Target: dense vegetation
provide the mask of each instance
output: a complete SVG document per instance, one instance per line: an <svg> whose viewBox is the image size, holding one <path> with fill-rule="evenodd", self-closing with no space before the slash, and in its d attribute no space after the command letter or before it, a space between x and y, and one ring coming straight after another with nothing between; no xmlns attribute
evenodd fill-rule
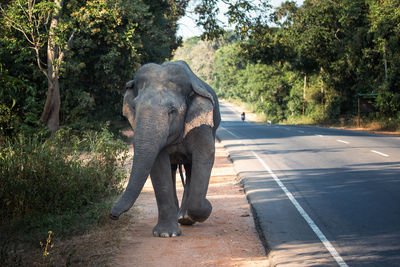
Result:
<svg viewBox="0 0 400 267"><path fill-rule="evenodd" d="M0 212L2 239L16 232L29 232L35 229L49 229L56 230L59 234L67 231L72 224L89 216L89 220L96 222L101 215L96 213L96 206L103 199L121 191L121 182L126 176L126 172L122 167L127 157L127 148L123 140L115 140L112 134L105 128L101 132L89 131L84 132L81 137L71 134L70 130L64 129L60 130L50 138L43 140L36 136L26 136L20 135L16 138L6 138L0 151ZM92 210L87 214L88 210L84 211L89 205Z"/></svg>
<svg viewBox="0 0 400 267"><path fill-rule="evenodd" d="M79 128L86 122L106 120L114 117L119 114L125 82L132 78L136 68L145 62L161 62L169 58L173 50L177 48L181 41L175 35L178 20L184 13L186 1L123 0L51 1L10 1L2 1L0 32L0 96L0 135L9 135L40 125L40 121L49 126L50 130L57 130L60 124ZM49 122L53 114L59 116L59 123L50 127ZM55 98L59 90L59 100L50 98L50 94ZM50 109L46 110L48 100ZM57 107L60 111L56 114Z"/></svg>
<svg viewBox="0 0 400 267"><path fill-rule="evenodd" d="M268 22L258 19L247 25L246 31L238 33L237 38L225 37L207 44L195 38L187 40L182 48L177 51L176 58L191 58L193 69L213 84L220 96L250 103L254 110L265 115L266 119L276 122L333 123L340 121L355 121L358 114L358 98L373 105L368 108L368 113L361 112L361 122L378 121L381 127L394 129L400 126L400 60L400 2L392 0L360 0L354 1L338 0L332 1L314 0L306 1L300 8L293 2L287 1L273 11ZM216 50L206 54L202 51L206 45ZM211 54L213 58L213 64L205 63ZM191 52L185 54L185 49Z"/></svg>

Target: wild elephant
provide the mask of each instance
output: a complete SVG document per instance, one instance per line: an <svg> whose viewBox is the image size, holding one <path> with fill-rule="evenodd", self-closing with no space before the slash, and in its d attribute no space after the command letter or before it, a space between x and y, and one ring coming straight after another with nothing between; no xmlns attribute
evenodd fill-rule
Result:
<svg viewBox="0 0 400 267"><path fill-rule="evenodd" d="M115 220L124 212L130 209L140 193L149 174L151 178L155 193L158 207L158 222L153 231L154 236L166 237L177 236L182 233L177 223L188 225L198 222L203 222L209 217L212 210L211 204L206 198L211 171L214 162L216 130L221 122L218 99L212 88L193 73L188 65L182 61L164 63L160 65L151 63L144 65L138 69L133 80L127 83L123 107L123 114L129 121L134 131L133 143L134 147L134 156L131 174L126 190L111 210L110 217ZM177 167L184 165L186 176L183 197L180 208L175 186Z"/></svg>

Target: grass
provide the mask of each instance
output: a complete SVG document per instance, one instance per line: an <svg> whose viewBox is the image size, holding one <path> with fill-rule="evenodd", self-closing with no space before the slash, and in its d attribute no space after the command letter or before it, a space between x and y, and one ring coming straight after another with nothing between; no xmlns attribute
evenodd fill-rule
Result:
<svg viewBox="0 0 400 267"><path fill-rule="evenodd" d="M73 135L68 129L60 130L57 135L45 140L36 136L21 136L1 139L0 156L0 265L18 265L17 253L13 253L13 248L24 242L36 246L49 230L53 231L57 238L61 238L84 232L92 225L100 224L106 221L109 210L117 195L122 189L122 181L126 176L126 170L122 168L123 164L127 157L127 145L113 136L105 127L99 132L88 131L79 136Z"/></svg>

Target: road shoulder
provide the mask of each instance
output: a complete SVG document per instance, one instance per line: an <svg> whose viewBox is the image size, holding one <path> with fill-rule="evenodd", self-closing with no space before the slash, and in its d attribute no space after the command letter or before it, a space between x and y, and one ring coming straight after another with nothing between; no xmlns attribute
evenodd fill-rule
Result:
<svg viewBox="0 0 400 267"><path fill-rule="evenodd" d="M216 157L208 192L208 198L213 206L213 211L209 219L203 223L185 227L181 226L182 235L175 238L156 238L152 236L152 227L157 223L157 209L153 191L150 180L146 184L144 189L135 205L135 209L128 212L126 217L131 219L125 222L126 226L118 233L121 237L119 246L120 250L112 261L114 265L123 266L234 266L269 266L269 262L264 249L257 235L248 203L242 189L237 183L237 178L227 153L222 144L216 143ZM178 194L182 195L182 186L178 184ZM129 213L137 213L136 217Z"/></svg>

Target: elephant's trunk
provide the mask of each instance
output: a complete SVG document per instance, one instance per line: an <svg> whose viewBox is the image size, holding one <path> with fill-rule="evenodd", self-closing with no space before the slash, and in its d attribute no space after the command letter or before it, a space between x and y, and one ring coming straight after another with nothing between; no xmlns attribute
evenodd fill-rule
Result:
<svg viewBox="0 0 400 267"><path fill-rule="evenodd" d="M130 209L133 205L141 192L157 156L165 144L168 131L164 129L160 131L161 125L144 125L137 120L135 128L134 143L134 156L131 174L127 187L125 191L117 203L113 207L110 213L110 218L116 220L123 213Z"/></svg>

